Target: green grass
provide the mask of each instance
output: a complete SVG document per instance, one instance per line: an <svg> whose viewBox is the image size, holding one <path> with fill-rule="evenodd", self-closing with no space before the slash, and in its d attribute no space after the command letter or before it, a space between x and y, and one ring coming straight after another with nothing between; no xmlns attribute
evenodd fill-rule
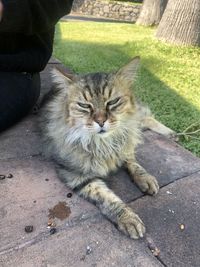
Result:
<svg viewBox="0 0 200 267"><path fill-rule="evenodd" d="M193 123L200 122L200 49L198 48L173 46L164 44L158 41L154 37L155 29L151 28L146 28L132 24L110 23L84 22L61 22L57 26L54 49L54 55L59 59L67 66L76 72L81 73L116 70L136 55L141 55L141 67L133 90L138 97L144 102L148 104L155 115L160 121L177 132L183 132L187 127ZM180 143L195 154L200 156L200 134L197 133L194 137L199 139L189 138L181 138ZM190 128L189 132L196 130L200 128L200 123Z"/></svg>

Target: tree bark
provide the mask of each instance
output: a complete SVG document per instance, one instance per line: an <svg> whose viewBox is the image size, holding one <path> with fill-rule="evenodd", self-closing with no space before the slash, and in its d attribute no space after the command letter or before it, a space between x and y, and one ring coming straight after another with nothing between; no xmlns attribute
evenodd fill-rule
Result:
<svg viewBox="0 0 200 267"><path fill-rule="evenodd" d="M168 0L144 0L140 14L136 22L137 25L150 26L158 25L160 21L166 6Z"/></svg>
<svg viewBox="0 0 200 267"><path fill-rule="evenodd" d="M161 40L171 43L178 44L200 46L200 0L169 0L166 8L156 33L156 37Z"/></svg>

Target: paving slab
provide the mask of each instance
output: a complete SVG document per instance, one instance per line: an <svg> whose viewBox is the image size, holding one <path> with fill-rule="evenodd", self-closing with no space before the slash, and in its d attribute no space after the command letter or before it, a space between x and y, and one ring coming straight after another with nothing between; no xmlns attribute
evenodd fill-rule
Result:
<svg viewBox="0 0 200 267"><path fill-rule="evenodd" d="M21 158L25 158L35 156L41 154L41 145L39 139L39 134L37 126L37 120L36 115L30 115L27 117L22 121L6 131L2 132L0 135L0 160L12 159L17 158L17 159Z"/></svg>
<svg viewBox="0 0 200 267"><path fill-rule="evenodd" d="M99 17L99 18L89 15L78 14L73 12L73 13L70 14L72 15L67 15L61 18L61 21L90 21L99 22L106 23L104 22L115 23L119 23L134 24L134 22L122 20L112 19L107 18L103 18Z"/></svg>
<svg viewBox="0 0 200 267"><path fill-rule="evenodd" d="M170 140L163 136L151 131L146 131L143 133L144 139L144 143L138 147L136 155L139 163L151 174L157 177L160 187L162 187L183 177L185 177L198 171L200 171L200 159L196 157L190 152L171 140ZM122 169L117 174L113 175L109 182L110 186L124 201L129 202L138 198L143 195L137 187L133 185L127 172Z"/></svg>
<svg viewBox="0 0 200 267"><path fill-rule="evenodd" d="M106 220L94 206L80 198L74 194L58 180L51 162L48 162L39 157L22 159L1 160L0 171L1 175L7 176L12 174L12 178L6 178L0 181L1 191L0 197L2 200L0 206L0 266L4 267L21 266L29 267L30 266L62 266L66 267L71 266L151 266L161 266L159 262L154 258L142 242L136 242L122 235L110 222ZM51 236L47 226L49 215L49 210L56 206L59 202L65 202L72 212L66 219L62 220L55 218L57 233ZM33 225L33 232L27 234L24 229L28 225ZM87 245L92 249L92 253L87 252ZM72 197L67 197L68 193L72 193Z"/></svg>
<svg viewBox="0 0 200 267"><path fill-rule="evenodd" d="M65 202L66 206L70 209L71 213L63 218L56 218L53 220L57 226L65 225L67 223L73 220L79 220L87 218L90 214L94 215L100 213L95 206L73 194L66 186L58 180L54 168L51 163L39 158L33 158L31 159L1 161L0 168L0 174L3 175L8 176L12 173L12 178L6 178L0 181L1 192L0 193L0 218L0 250L5 250L27 241L39 235L48 234L50 229L47 229L50 214L49 209L53 209L57 204ZM25 227L31 225L35 229L30 233L25 233ZM58 212L64 212L62 205ZM69 193L72 193L71 198L67 197Z"/></svg>
<svg viewBox="0 0 200 267"><path fill-rule="evenodd" d="M200 158L195 157L192 153L186 150L182 147L176 143L161 135L155 133L151 131L146 131L144 137L144 141L145 141L144 145L138 147L137 158L141 165L145 167L150 173L159 178L160 185L162 186L177 179L187 176L200 170Z"/></svg>
<svg viewBox="0 0 200 267"><path fill-rule="evenodd" d="M144 144L138 147L137 156L138 160L142 166L146 168L147 171L158 178L159 183L161 187L171 182L196 172L200 170L200 160L190 153L174 142L169 140L162 136L147 130L144 134ZM31 115L15 126L0 135L0 160L19 158L30 158L40 156L42 152L39 131L37 125L37 115ZM129 202L143 195L131 181L129 176L125 170L121 169L115 174L111 175L111 179L108 181L110 186L124 201Z"/></svg>
<svg viewBox="0 0 200 267"><path fill-rule="evenodd" d="M61 60L60 62L57 58L54 57L51 57L49 60L47 67L49 64L61 64Z"/></svg>
<svg viewBox="0 0 200 267"><path fill-rule="evenodd" d="M200 233L199 229L200 211L200 172L182 179L162 188L157 196L155 197L146 196L130 204L130 205L140 216L146 225L148 234L160 251L160 259L168 267L200 267Z"/></svg>
<svg viewBox="0 0 200 267"><path fill-rule="evenodd" d="M21 244L21 247L16 247L9 250L9 251L0 251L0 267L12 267L16 266L25 267L41 267L45 266L60 267L77 267L81 266L98 267L116 266L135 267L161 267L162 265L151 253L145 246L143 242L139 241L136 242L119 233L117 229L102 217L91 220L87 220L77 225L67 226L63 229L60 228L54 235L38 236L28 242Z"/></svg>

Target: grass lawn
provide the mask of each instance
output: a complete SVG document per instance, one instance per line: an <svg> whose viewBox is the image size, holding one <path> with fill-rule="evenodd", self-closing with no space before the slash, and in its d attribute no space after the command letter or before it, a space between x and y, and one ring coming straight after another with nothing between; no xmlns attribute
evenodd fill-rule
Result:
<svg viewBox="0 0 200 267"><path fill-rule="evenodd" d="M141 55L141 66L137 80L133 89L135 93L143 102L148 104L158 120L177 132L183 132L189 125L194 124L186 132L197 132L191 136L181 137L180 143L195 154L200 156L200 132L198 132L200 128L200 48L177 47L161 43L154 38L155 29L143 27L131 24L113 23L83 22L60 22L57 26L55 38L54 51L54 56L61 60L67 66L76 72L81 73L116 70L136 55Z"/></svg>

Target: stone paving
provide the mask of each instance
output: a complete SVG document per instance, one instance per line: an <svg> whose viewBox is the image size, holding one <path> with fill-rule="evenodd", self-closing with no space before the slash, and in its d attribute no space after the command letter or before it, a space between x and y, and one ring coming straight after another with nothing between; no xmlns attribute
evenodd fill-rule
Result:
<svg viewBox="0 0 200 267"><path fill-rule="evenodd" d="M67 15L61 18L62 21L87 21L102 22L117 23L121 23L131 24L135 23L131 21L126 21L121 19L121 20L118 19L98 17L90 15L79 14L72 12L74 13L70 13L70 15Z"/></svg>
<svg viewBox="0 0 200 267"><path fill-rule="evenodd" d="M144 144L139 147L137 153L138 160L149 172L157 177L161 188L159 194L155 197L143 195L130 181L125 171L121 169L115 176L110 184L114 191L138 213L146 225L147 231L145 238L136 241L130 239L119 232L108 220L103 217L95 206L80 198L62 183L56 176L53 163L44 159L41 154L41 147L37 127L37 115L31 114L18 124L0 135L0 175L6 175L5 179L0 180L0 267L7 267L69 267L89 266L94 267L124 266L129 267L155 267L159 266L194 267L200 267L200 233L199 229L200 213L200 160L174 142L150 131L144 132ZM58 216L52 220L56 225L56 232L52 232L48 226L51 211L63 203L70 211L65 219ZM57 60L51 59L47 67L42 73L42 95L50 89L51 83L49 70L53 67L58 66L63 67ZM34 230L29 233L25 231L25 226L32 225Z"/></svg>

